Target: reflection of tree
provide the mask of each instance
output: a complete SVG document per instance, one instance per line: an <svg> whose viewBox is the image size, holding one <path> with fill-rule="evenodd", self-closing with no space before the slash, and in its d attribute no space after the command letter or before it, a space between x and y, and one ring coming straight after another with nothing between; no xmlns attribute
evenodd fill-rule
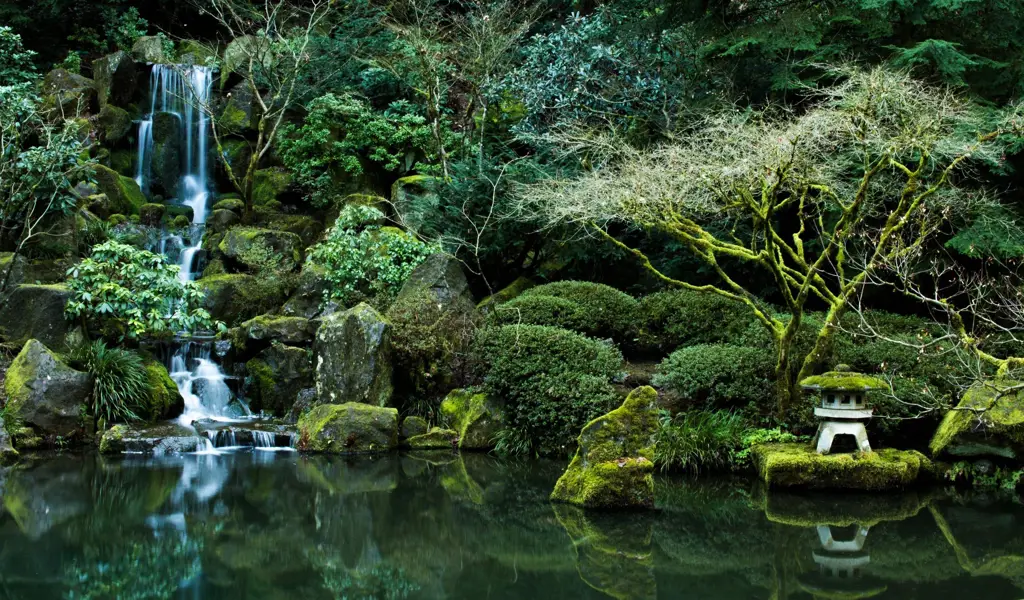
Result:
<svg viewBox="0 0 1024 600"><path fill-rule="evenodd" d="M311 563L321 576L324 588L336 598L348 600L402 600L420 589L418 585L408 579L402 569L380 561L380 557L372 558L362 558L357 566L350 569L332 547L320 546L307 553Z"/></svg>
<svg viewBox="0 0 1024 600"><path fill-rule="evenodd" d="M190 540L183 535L172 534L108 545L85 545L82 556L68 565L63 576L68 590L65 596L66 600L83 600L116 598L120 600L171 598L177 591L182 582L194 579L202 570L200 556L202 549L201 541Z"/></svg>

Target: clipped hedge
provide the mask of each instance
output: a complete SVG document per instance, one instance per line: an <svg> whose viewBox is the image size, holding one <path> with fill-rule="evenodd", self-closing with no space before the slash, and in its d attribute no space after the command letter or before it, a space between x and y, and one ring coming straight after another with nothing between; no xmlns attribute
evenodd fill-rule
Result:
<svg viewBox="0 0 1024 600"><path fill-rule="evenodd" d="M551 296L521 296L503 304L492 311L487 318L490 325L507 325L526 324L558 327L575 331L581 331L588 326L585 312L581 306L575 302L567 299Z"/></svg>
<svg viewBox="0 0 1024 600"><path fill-rule="evenodd" d="M678 349L661 363L652 381L655 386L662 387L677 395L689 404L699 405L703 408L745 407L752 404L763 408L775 406L774 356L763 349L720 344L701 344Z"/></svg>
<svg viewBox="0 0 1024 600"><path fill-rule="evenodd" d="M484 388L490 394L505 401L506 409L505 436L511 434L518 440L528 440L529 450L541 455L568 454L574 449L574 441L583 425L616 406L618 399L610 381L622 372L623 359L621 353L613 347L575 332L553 327L532 325L505 325L480 329L475 341L474 355L478 357Z"/></svg>
<svg viewBox="0 0 1024 600"><path fill-rule="evenodd" d="M702 344L737 343L751 325L762 327L748 306L725 298L717 294L678 289L651 294L640 299L639 303L642 326L641 339L644 347L663 352L669 352L678 347Z"/></svg>
<svg viewBox="0 0 1024 600"><path fill-rule="evenodd" d="M603 284L579 281L562 281L547 284L528 289L517 300L527 303L526 298L545 297L559 298L576 304L578 312L577 323L572 323L571 329L595 338L610 338L620 345L629 346L635 343L637 337L640 305L637 300L625 293ZM508 310L510 302L501 307ZM538 305L533 304L538 314L543 314L537 309ZM550 323L535 323L545 325Z"/></svg>

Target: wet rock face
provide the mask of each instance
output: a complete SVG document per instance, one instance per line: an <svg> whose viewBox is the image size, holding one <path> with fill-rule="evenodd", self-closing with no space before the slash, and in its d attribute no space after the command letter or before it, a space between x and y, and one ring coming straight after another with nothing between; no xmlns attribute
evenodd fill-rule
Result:
<svg viewBox="0 0 1024 600"><path fill-rule="evenodd" d="M181 118L178 114L169 112L157 112L153 117L153 155L152 164L153 184L163 190L165 195L169 197L178 197L180 179L183 147Z"/></svg>
<svg viewBox="0 0 1024 600"><path fill-rule="evenodd" d="M322 404L334 404L348 402L358 402L379 406L388 406L392 396L391 326L379 313L366 303L362 303L346 311L332 314L324 319L317 333L314 349L318 402Z"/></svg>
<svg viewBox="0 0 1024 600"><path fill-rule="evenodd" d="M81 420L82 408L88 401L92 390L92 377L87 373L78 371L68 366L37 339L28 341L8 369L5 384L7 396L7 409L20 422L40 435L73 438L82 428Z"/></svg>
<svg viewBox="0 0 1024 600"><path fill-rule="evenodd" d="M313 373L309 354L307 350L277 343L264 350L255 358L246 363L247 371L253 383L251 394L253 401L252 407L255 412L260 410L282 416L288 413L295 403L298 393L313 384Z"/></svg>
<svg viewBox="0 0 1024 600"><path fill-rule="evenodd" d="M653 388L645 386L634 390L619 408L588 423L579 436L579 449L563 476L559 479L550 500L590 508L654 508L653 461L654 440L658 429L657 408L657 393Z"/></svg>
<svg viewBox="0 0 1024 600"><path fill-rule="evenodd" d="M45 285L23 284L14 287L6 304L0 307L0 335L9 343L22 344L31 339L37 339L49 348L63 349L68 335L74 328L64 317L65 306L72 293L65 285Z"/></svg>
<svg viewBox="0 0 1024 600"><path fill-rule="evenodd" d="M484 393L473 394L465 390L453 390L440 405L441 416L459 433L459 448L465 450L488 450L494 448L497 434L504 420L504 412L499 403L491 399Z"/></svg>
<svg viewBox="0 0 1024 600"><path fill-rule="evenodd" d="M377 407L359 403L351 402L343 404L324 404L316 407L301 417L298 424L300 437L299 450L340 454L353 453L384 452L397 448L398 418L398 409Z"/></svg>
<svg viewBox="0 0 1024 600"><path fill-rule="evenodd" d="M135 95L137 76L135 62L127 52L119 51L92 61L93 72L99 103L101 108L111 104L118 106L127 106Z"/></svg>

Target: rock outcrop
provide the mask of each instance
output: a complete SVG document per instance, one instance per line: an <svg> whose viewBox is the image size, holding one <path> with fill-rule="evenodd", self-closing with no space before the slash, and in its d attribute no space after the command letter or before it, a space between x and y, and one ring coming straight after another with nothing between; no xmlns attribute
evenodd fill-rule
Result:
<svg viewBox="0 0 1024 600"><path fill-rule="evenodd" d="M40 436L73 439L82 428L82 414L92 391L92 379L89 374L75 370L63 362L41 342L33 339L28 341L8 369L5 382L8 414Z"/></svg>
<svg viewBox="0 0 1024 600"><path fill-rule="evenodd" d="M95 176L98 188L107 198L111 213L127 215L138 214L139 210L147 201L138 184L134 179L122 176L112 169L99 165L94 165Z"/></svg>
<svg viewBox="0 0 1024 600"><path fill-rule="evenodd" d="M1024 393L1015 389L1024 382L1009 380L979 382L967 391L955 410L948 411L934 434L929 447L931 454L936 457L944 454L957 457L987 456L1018 459L1024 455Z"/></svg>
<svg viewBox="0 0 1024 600"><path fill-rule="evenodd" d="M322 404L336 404L350 402L358 402L379 406L387 406L392 398L391 326L379 313L366 303L362 303L349 310L333 314L324 319L318 331L314 345L318 402Z"/></svg>
<svg viewBox="0 0 1024 600"><path fill-rule="evenodd" d="M21 284L12 289L6 303L0 309L0 334L7 343L22 345L30 339L38 339L48 347L60 350L64 348L68 335L75 328L64 316L65 305L71 294L71 290L64 285L55 284L47 285Z"/></svg>
<svg viewBox="0 0 1024 600"><path fill-rule="evenodd" d="M579 449L566 471L558 481L550 500L590 508L654 508L653 459L654 441L658 428L657 409L657 393L653 388L645 386L632 391L620 407L607 414L593 420L584 427L578 439Z"/></svg>
<svg viewBox="0 0 1024 600"><path fill-rule="evenodd" d="M354 402L341 404L324 404L314 408L299 419L299 450L340 454L353 453L384 452L397 448L398 413L397 409L380 407Z"/></svg>
<svg viewBox="0 0 1024 600"><path fill-rule="evenodd" d="M494 448L498 432L501 428L504 420L504 413L500 404L484 393L473 393L466 390L454 390L441 402L440 411L443 419L458 433L460 450L489 450Z"/></svg>
<svg viewBox="0 0 1024 600"><path fill-rule="evenodd" d="M136 93L136 67L135 62L129 54L123 51L118 51L92 61L93 75L98 98L101 109L111 104L118 106L128 106L131 102Z"/></svg>
<svg viewBox="0 0 1024 600"><path fill-rule="evenodd" d="M250 407L255 411L263 411L280 416L286 415L292 408L300 391L313 385L313 374L309 350L275 343L245 364L252 383L250 393L252 402Z"/></svg>
<svg viewBox="0 0 1024 600"><path fill-rule="evenodd" d="M227 230L217 249L224 255L248 267L259 267L258 261L262 259L272 259L278 268L291 271L302 261L302 241L295 233L248 227L235 227Z"/></svg>

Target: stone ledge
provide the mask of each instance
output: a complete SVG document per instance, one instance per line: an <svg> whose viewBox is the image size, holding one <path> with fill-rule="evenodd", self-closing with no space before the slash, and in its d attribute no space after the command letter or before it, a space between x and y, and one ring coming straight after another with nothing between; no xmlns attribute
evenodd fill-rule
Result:
<svg viewBox="0 0 1024 600"><path fill-rule="evenodd" d="M931 462L921 453L910 450L885 449L875 452L822 455L817 454L810 446L803 444L767 444L753 448L755 466L760 477L770 488L798 487L813 489L850 489L876 491L909 488L921 478L930 476L932 468Z"/></svg>

